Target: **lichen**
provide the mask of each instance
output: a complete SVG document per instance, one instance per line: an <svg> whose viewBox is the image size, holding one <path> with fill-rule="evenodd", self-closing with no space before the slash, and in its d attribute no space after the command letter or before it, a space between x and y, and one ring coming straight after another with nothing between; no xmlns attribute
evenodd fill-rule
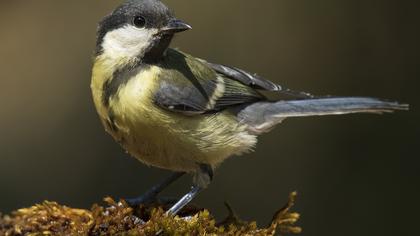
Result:
<svg viewBox="0 0 420 236"><path fill-rule="evenodd" d="M277 233L281 235L290 233L297 234L301 232L301 228L294 225L299 218L299 214L291 211L295 201L296 193L292 193L286 206L280 210L276 212L270 225L264 228L258 228L256 222L247 222L240 220L228 204L229 216L218 224L209 211L191 205L185 209L177 216L168 216L165 212L166 206L155 203L134 208L129 207L124 201L117 202L110 198L105 198L106 206L94 205L90 210L74 209L47 201L29 208L17 210L8 216L0 216L0 235L10 236L15 235L262 235L273 235Z"/></svg>

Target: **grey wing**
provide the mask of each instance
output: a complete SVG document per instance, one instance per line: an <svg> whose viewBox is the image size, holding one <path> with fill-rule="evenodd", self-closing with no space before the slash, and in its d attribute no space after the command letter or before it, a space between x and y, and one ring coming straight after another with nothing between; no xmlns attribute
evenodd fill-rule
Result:
<svg viewBox="0 0 420 236"><path fill-rule="evenodd" d="M281 86L263 78L255 74L253 75L243 70L234 67L217 64L216 64L208 62L206 63L217 72L251 87L268 91L278 91L283 90Z"/></svg>
<svg viewBox="0 0 420 236"><path fill-rule="evenodd" d="M316 97L308 93L296 91L283 87L260 76L256 74L252 74L241 69L230 66L223 65L212 63L202 60L202 61L206 63L213 69L218 73L256 89L261 90L276 92L282 93L286 95L291 96L295 98L306 99Z"/></svg>
<svg viewBox="0 0 420 236"><path fill-rule="evenodd" d="M154 96L154 102L159 106L165 109L187 115L195 115L216 112L242 104L247 104L265 100L265 97L254 90L228 78L219 77L214 80L202 80L198 79L188 80L184 80L183 83L174 83L174 81L170 79L163 79L159 85L159 87Z"/></svg>
<svg viewBox="0 0 420 236"><path fill-rule="evenodd" d="M163 69L161 72L159 85L154 96L154 103L165 109L188 115L193 115L220 111L235 106L265 100L265 97L258 92L253 88L217 72L205 63L189 55L176 50L171 49L167 51L167 55L161 65Z"/></svg>
<svg viewBox="0 0 420 236"><path fill-rule="evenodd" d="M191 81L181 81L184 83L173 83L176 82L169 79L162 79L156 92L154 96L154 102L159 106L165 109L182 113L189 115L200 114L207 112L209 110L209 106L210 100L212 95L216 89L217 85L214 81L209 81L206 83L201 83L197 80Z"/></svg>

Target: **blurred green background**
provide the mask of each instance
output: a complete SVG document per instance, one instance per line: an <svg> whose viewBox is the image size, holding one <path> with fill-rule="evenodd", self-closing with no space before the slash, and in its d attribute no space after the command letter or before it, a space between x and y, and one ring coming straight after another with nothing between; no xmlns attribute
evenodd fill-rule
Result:
<svg viewBox="0 0 420 236"><path fill-rule="evenodd" d="M420 115L418 110L420 77L418 4L414 1L336 0L312 1L280 0L247 1L239 0L191 1L167 1L180 18L190 23L195 29L177 36L173 45L187 52L214 62L229 64L260 74L287 87L317 94L371 96L396 100L411 104L411 111L382 116L370 115L351 115L339 117L305 118L288 120L272 132L262 137L255 153L230 159L217 170L214 183L194 202L213 210L220 219L227 213L222 202L229 201L243 219L257 219L260 225L267 224L273 213L286 202L289 192L296 190L300 192L297 209L303 216L301 223L305 235L412 235L418 222L420 177L419 169ZM127 155L102 128L92 103L89 86L92 54L95 46L96 23L122 1L1 0L0 5L0 212L7 212L48 199L76 207L87 207L109 195L116 198L137 196L170 173L146 167ZM167 191L166 195L179 196L189 190L190 178L185 178Z"/></svg>

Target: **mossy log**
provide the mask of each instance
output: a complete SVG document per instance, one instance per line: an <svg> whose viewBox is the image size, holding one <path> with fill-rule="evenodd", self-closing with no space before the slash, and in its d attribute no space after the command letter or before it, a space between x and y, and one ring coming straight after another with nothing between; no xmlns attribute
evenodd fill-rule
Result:
<svg viewBox="0 0 420 236"><path fill-rule="evenodd" d="M290 233L296 234L301 232L301 228L294 225L299 218L299 214L290 211L295 201L296 193L292 193L286 206L276 212L270 225L264 228L258 228L256 222L246 222L239 219L228 204L226 204L230 214L224 221L217 223L208 210L189 205L176 217L166 215L164 210L167 206L156 203L148 205L144 205L134 208L130 207L123 201L117 202L110 198L105 199L106 206L95 205L89 210L71 208L47 201L32 207L18 210L8 215L0 216L0 235L10 236L15 235L282 235Z"/></svg>

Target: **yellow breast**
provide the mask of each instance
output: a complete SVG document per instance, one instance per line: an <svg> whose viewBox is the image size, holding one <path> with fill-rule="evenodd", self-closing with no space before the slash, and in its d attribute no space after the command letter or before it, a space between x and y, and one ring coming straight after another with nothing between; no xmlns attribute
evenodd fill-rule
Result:
<svg viewBox="0 0 420 236"><path fill-rule="evenodd" d="M154 104L153 99L154 94L159 85L159 76L162 69L156 66L152 66L142 71L120 88L115 96L111 99L108 107L104 106L102 100L103 85L111 76L100 69L101 64L97 64L94 69L92 81L92 91L98 112L108 132L132 155L146 164L176 171L194 171L201 163L215 166L231 155L244 152L255 146L256 138L246 132L245 128L238 123L233 115L226 112L208 115L188 116L164 110ZM109 126L109 116L111 112L113 117L114 129Z"/></svg>

